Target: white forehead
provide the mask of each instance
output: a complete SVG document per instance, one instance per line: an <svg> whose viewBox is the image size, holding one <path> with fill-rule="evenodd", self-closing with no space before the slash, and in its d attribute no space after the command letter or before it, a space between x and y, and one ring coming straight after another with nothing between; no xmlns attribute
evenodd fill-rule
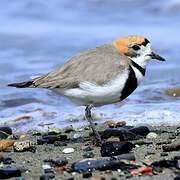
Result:
<svg viewBox="0 0 180 180"><path fill-rule="evenodd" d="M149 54L151 53L151 45L149 42L146 46L142 45L141 45L139 50L138 53L142 55Z"/></svg>

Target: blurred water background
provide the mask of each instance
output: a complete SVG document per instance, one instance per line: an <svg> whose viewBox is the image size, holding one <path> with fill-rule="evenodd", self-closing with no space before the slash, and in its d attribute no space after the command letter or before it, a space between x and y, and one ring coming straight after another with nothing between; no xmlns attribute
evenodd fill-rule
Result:
<svg viewBox="0 0 180 180"><path fill-rule="evenodd" d="M6 123L13 126L18 129L25 130L33 128L42 127L43 125L52 123L56 126L62 127L71 124L78 126L87 123L83 118L84 108L75 106L66 99L55 94L47 90L37 89L18 89L7 87L7 83L17 82L30 79L32 77L44 74L60 66L76 53L103 44L108 43L117 38L125 35L134 34L143 35L149 38L155 51L165 57L168 60L164 63L153 61L148 66L145 80L131 96L123 102L94 109L97 120L101 122L106 119L125 120L128 124L132 125L144 123L157 124L167 123L170 124L176 124L180 123L180 99L165 95L164 90L171 87L175 87L180 86L180 0L137 0L67 0L54 0L50 1L38 0L25 0L21 1L15 0L11 1L1 0L0 21L0 124Z"/></svg>

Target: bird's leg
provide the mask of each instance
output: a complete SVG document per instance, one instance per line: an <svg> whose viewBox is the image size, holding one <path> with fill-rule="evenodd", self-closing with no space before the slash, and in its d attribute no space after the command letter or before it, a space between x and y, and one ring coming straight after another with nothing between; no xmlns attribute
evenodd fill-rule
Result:
<svg viewBox="0 0 180 180"><path fill-rule="evenodd" d="M98 145L100 145L102 143L101 138L99 134L96 130L95 128L95 124L93 123L93 119L91 114L91 110L93 107L93 105L92 104L88 104L85 109L85 117L88 121L90 124L90 126L94 134L97 146Z"/></svg>

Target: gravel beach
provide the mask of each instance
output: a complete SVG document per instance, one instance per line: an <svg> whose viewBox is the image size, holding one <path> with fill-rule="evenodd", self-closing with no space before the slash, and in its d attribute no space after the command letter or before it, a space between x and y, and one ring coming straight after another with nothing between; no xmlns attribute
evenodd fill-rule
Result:
<svg viewBox="0 0 180 180"><path fill-rule="evenodd" d="M14 179L63 179L67 180L74 179L90 179L94 180L107 179L113 180L118 179L178 179L180 175L179 173L180 163L180 126L148 126L132 127L125 125L125 122L120 122L108 121L103 124L96 126L103 138L103 144L99 146L93 145L93 138L92 133L88 126L76 129L71 126L63 129L53 128L51 126L47 132L42 132L33 130L25 133L13 133L7 138L0 141L0 158L1 164L0 171L1 179L6 179L1 177L8 167L20 170L20 178L14 177ZM9 147L2 146L3 140L15 139L13 145L9 145ZM7 127L5 128L1 127L1 135L3 131L7 132ZM115 143L115 149L112 148Z"/></svg>

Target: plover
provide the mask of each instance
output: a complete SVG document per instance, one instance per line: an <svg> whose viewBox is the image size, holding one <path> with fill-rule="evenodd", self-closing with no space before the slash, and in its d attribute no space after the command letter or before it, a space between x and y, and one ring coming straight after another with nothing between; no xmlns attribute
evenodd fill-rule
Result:
<svg viewBox="0 0 180 180"><path fill-rule="evenodd" d="M103 45L86 51L78 54L73 57L66 63L61 67L56 70L49 73L43 76L28 81L17 83L9 84L9 86L20 88L46 88L51 90L59 94L67 97L78 105L82 105L86 106L85 111L85 116L89 121L93 131L98 141L100 141L100 136L95 130L91 115L91 108L94 106L98 106L120 102L131 94L137 87L142 79L145 75L146 65L150 59L156 59L161 61L165 61L165 59L158 55L154 53L151 49L151 45L148 39L141 36L133 35L131 36L123 37L114 41L110 44Z"/></svg>

